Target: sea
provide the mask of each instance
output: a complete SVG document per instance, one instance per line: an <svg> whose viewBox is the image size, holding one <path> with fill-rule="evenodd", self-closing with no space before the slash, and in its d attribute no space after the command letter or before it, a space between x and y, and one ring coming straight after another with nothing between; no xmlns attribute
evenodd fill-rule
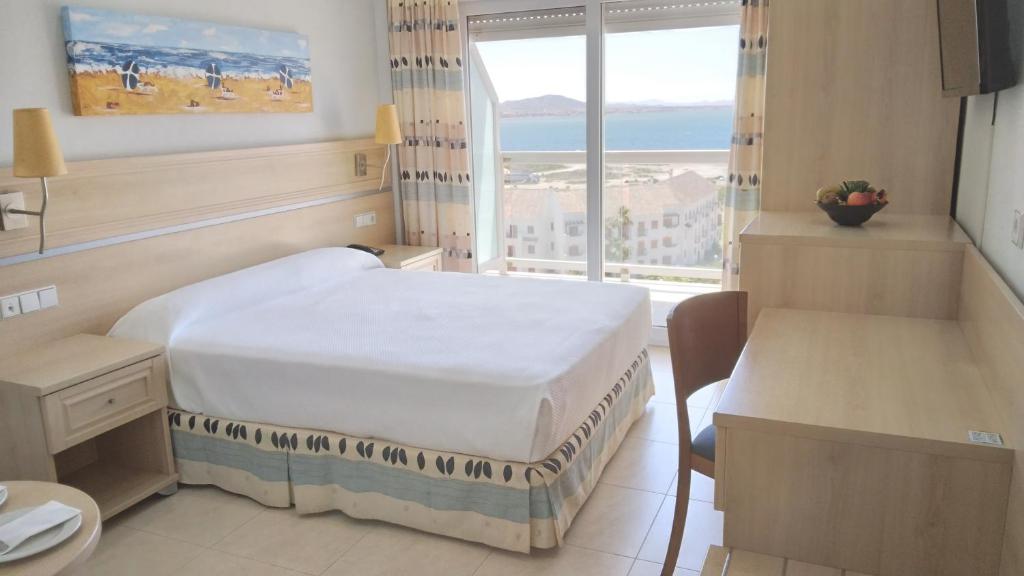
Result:
<svg viewBox="0 0 1024 576"><path fill-rule="evenodd" d="M605 116L605 149L610 150L723 150L730 148L734 108L730 106L703 106L656 110L648 110L610 113ZM502 118L500 128L501 148L505 151L581 151L586 149L586 126L585 115L567 115L563 116L526 116Z"/></svg>
<svg viewBox="0 0 1024 576"><path fill-rule="evenodd" d="M222 73L229 77L270 79L277 78L280 67L284 64L291 69L293 78L308 80L310 76L310 64L308 59L180 48L143 47L123 44L103 44L79 41L66 42L68 64L75 73L112 71L130 61L136 62L141 69L143 76L148 73L177 78L204 77L206 65L214 61L220 66Z"/></svg>

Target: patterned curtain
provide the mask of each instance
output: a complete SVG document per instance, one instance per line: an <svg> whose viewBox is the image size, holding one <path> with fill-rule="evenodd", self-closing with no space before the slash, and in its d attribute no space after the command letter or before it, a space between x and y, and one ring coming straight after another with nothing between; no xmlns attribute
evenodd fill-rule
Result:
<svg viewBox="0 0 1024 576"><path fill-rule="evenodd" d="M740 256L739 232L757 216L760 206L760 189L762 173L762 148L766 60L768 29L769 0L742 0L742 8L734 132L732 136L724 227L725 249L722 285L724 290L734 290L738 288Z"/></svg>
<svg viewBox="0 0 1024 576"><path fill-rule="evenodd" d="M394 96L402 128L404 143L399 146L400 191L403 207L406 244L442 246L444 270L469 271L474 270L473 237L474 215L466 135L467 131L463 87L463 65L457 0L388 0L390 55Z"/></svg>

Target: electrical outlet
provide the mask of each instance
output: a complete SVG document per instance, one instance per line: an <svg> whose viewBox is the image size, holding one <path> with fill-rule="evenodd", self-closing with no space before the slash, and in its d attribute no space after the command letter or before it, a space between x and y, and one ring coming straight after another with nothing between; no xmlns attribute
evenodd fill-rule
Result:
<svg viewBox="0 0 1024 576"><path fill-rule="evenodd" d="M1020 210L1015 210L1011 234L1011 242L1019 249L1024 249L1024 213Z"/></svg>
<svg viewBox="0 0 1024 576"><path fill-rule="evenodd" d="M0 296L0 318L5 319L58 306L58 296L56 286L50 286L33 289L22 293Z"/></svg>
<svg viewBox="0 0 1024 576"><path fill-rule="evenodd" d="M355 216L355 224L356 228L359 228L376 225L376 211L369 211L371 212L360 213Z"/></svg>
<svg viewBox="0 0 1024 576"><path fill-rule="evenodd" d="M11 296L0 299L0 317L7 319L21 314L20 302L18 296Z"/></svg>

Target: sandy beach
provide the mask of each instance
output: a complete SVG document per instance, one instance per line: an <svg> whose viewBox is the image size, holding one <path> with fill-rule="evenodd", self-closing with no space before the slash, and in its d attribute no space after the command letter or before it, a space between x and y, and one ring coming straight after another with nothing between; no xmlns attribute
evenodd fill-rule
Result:
<svg viewBox="0 0 1024 576"><path fill-rule="evenodd" d="M224 78L224 85L230 92L208 88L204 79L198 77L186 78L165 77L155 74L142 74L142 84L134 91L122 87L120 76L114 72L101 73L75 73L70 76L75 114L83 115L215 113L292 112L312 112L312 85L309 81L296 80L291 89L285 88L278 97L271 93L280 88L279 80Z"/></svg>

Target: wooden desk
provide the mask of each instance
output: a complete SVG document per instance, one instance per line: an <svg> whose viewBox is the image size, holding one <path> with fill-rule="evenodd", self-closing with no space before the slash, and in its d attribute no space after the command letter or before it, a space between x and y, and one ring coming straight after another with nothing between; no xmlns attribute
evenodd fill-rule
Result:
<svg viewBox="0 0 1024 576"><path fill-rule="evenodd" d="M971 240L949 216L913 215L880 213L860 227L841 227L831 222L823 212L763 212L740 233L742 247L740 288L749 293L748 326L753 327L761 308L791 308L956 320L964 249Z"/></svg>
<svg viewBox="0 0 1024 576"><path fill-rule="evenodd" d="M712 419L718 430L716 462L716 507L725 513L724 545L881 576L989 576L998 572L1013 454L1011 445L999 447L970 443L968 430L1007 433L958 323L954 321L764 308Z"/></svg>
<svg viewBox="0 0 1024 576"><path fill-rule="evenodd" d="M27 558L9 563L0 564L0 576L49 576L72 573L90 557L98 543L101 531L100 513L96 502L85 493L72 487L48 482L15 481L2 483L8 487L9 495L0 512L7 512L21 508L41 505L51 500L55 500L82 511L82 524L75 534L66 541L49 550Z"/></svg>

